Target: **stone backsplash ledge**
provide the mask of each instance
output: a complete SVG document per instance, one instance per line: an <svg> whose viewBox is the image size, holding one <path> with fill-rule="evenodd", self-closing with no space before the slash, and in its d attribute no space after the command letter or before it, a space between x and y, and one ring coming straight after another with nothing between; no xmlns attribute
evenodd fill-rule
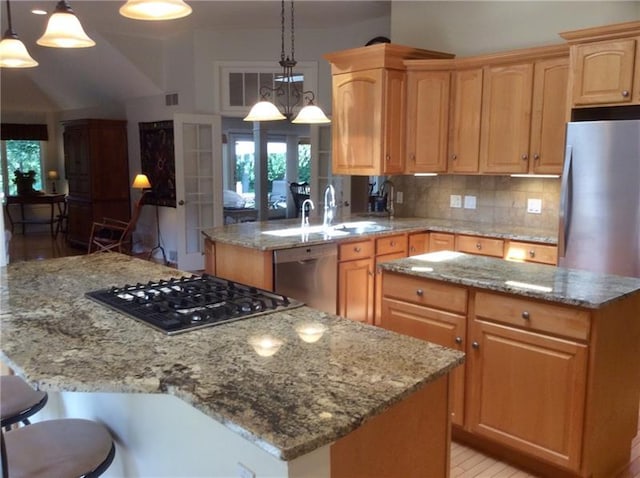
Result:
<svg viewBox="0 0 640 478"><path fill-rule="evenodd" d="M560 195L560 178L515 178L508 176L478 176L442 175L433 177L397 176L392 178L397 190L403 192L403 204L395 204L397 217L418 217L475 221L485 223L536 228L543 230L557 231ZM450 195L460 195L464 207L464 196L476 196L476 209L454 208L450 207ZM542 209L540 214L527 213L527 204L529 199L542 199Z"/></svg>

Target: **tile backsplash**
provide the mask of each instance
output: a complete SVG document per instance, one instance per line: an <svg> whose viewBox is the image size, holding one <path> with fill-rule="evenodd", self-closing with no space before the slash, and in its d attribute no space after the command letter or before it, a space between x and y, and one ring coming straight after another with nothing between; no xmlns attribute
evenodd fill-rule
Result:
<svg viewBox="0 0 640 478"><path fill-rule="evenodd" d="M484 175L472 176L450 175L440 175L433 177L397 176L392 178L397 190L403 192L403 203L394 205L397 217L424 217L442 219L467 220L495 224L537 228L543 230L557 231L560 194L560 178L515 178L508 176L490 176ZM541 214L527 213L528 199L540 199L542 203ZM450 206L451 195L460 195L463 207L455 208ZM465 209L465 196L475 196L475 209Z"/></svg>

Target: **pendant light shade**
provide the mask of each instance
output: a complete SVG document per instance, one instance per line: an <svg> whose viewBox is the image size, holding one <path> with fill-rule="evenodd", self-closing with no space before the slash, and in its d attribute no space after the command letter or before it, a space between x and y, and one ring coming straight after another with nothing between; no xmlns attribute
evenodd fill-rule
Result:
<svg viewBox="0 0 640 478"><path fill-rule="evenodd" d="M292 120L292 123L297 124L324 124L332 122L317 105L309 104L302 108L299 112L295 119Z"/></svg>
<svg viewBox="0 0 640 478"><path fill-rule="evenodd" d="M37 40L37 44L42 46L60 48L82 48L95 46L95 42L85 33L78 19L69 5L65 0L60 0L57 4L54 12L49 19L44 35Z"/></svg>
<svg viewBox="0 0 640 478"><path fill-rule="evenodd" d="M278 109L274 104L268 101L260 101L254 105L251 109L249 113L244 119L244 121L267 121L282 120L287 119Z"/></svg>
<svg viewBox="0 0 640 478"><path fill-rule="evenodd" d="M19 39L17 35L13 30L12 26L10 5L9 0L7 0L7 6L8 28L0 41L0 67L9 68L25 68L38 66L38 63L29 54L24 44Z"/></svg>
<svg viewBox="0 0 640 478"><path fill-rule="evenodd" d="M187 16L192 13L192 8L182 0L127 0L126 4L119 9L121 15L131 19L155 21L177 19Z"/></svg>

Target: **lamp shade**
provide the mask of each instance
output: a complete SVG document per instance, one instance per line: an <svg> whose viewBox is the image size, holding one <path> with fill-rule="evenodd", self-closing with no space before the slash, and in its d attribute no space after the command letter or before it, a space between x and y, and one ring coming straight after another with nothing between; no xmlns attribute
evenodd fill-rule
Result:
<svg viewBox="0 0 640 478"><path fill-rule="evenodd" d="M295 119L292 120L292 123L299 124L324 124L332 122L317 105L309 104L301 109Z"/></svg>
<svg viewBox="0 0 640 478"><path fill-rule="evenodd" d="M22 42L16 35L8 31L3 37L0 43L0 67L11 68L26 68L38 66L38 62L33 59L29 54L25 46Z"/></svg>
<svg viewBox="0 0 640 478"><path fill-rule="evenodd" d="M118 10L121 15L131 19L155 21L177 19L187 16L192 13L192 8L182 0L127 0L126 4Z"/></svg>
<svg viewBox="0 0 640 478"><path fill-rule="evenodd" d="M146 189L151 188L151 185L148 178L145 174L137 174L132 184L132 188L142 189Z"/></svg>
<svg viewBox="0 0 640 478"><path fill-rule="evenodd" d="M50 17L44 35L37 40L38 45L49 47L64 48L82 48L95 46L95 42L85 33L78 19L71 8L65 0L60 0L56 6L54 13Z"/></svg>
<svg viewBox="0 0 640 478"><path fill-rule="evenodd" d="M273 103L266 101L260 101L254 105L251 109L249 113L243 120L246 121L267 121L282 120L287 119L278 109Z"/></svg>
<svg viewBox="0 0 640 478"><path fill-rule="evenodd" d="M59 175L57 171L55 170L51 170L47 172L47 176L49 180L57 180L59 179Z"/></svg>

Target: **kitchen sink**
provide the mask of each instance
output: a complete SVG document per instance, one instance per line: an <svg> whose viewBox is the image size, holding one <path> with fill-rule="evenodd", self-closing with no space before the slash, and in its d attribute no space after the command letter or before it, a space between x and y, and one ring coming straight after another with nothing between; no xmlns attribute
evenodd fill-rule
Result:
<svg viewBox="0 0 640 478"><path fill-rule="evenodd" d="M342 223L326 228L322 225L318 225L301 227L293 227L267 231L263 231L262 234L270 235L278 237L290 237L303 236L311 234L322 234L331 237L335 237L346 236L356 234L362 234L378 232L388 230L390 227L383 226L371 221L357 221L355 222L348 222Z"/></svg>
<svg viewBox="0 0 640 478"><path fill-rule="evenodd" d="M358 221L354 222L349 222L338 224L333 228L337 231L344 231L350 234L361 234L378 232L387 230L391 229L389 227L380 225L372 221Z"/></svg>

